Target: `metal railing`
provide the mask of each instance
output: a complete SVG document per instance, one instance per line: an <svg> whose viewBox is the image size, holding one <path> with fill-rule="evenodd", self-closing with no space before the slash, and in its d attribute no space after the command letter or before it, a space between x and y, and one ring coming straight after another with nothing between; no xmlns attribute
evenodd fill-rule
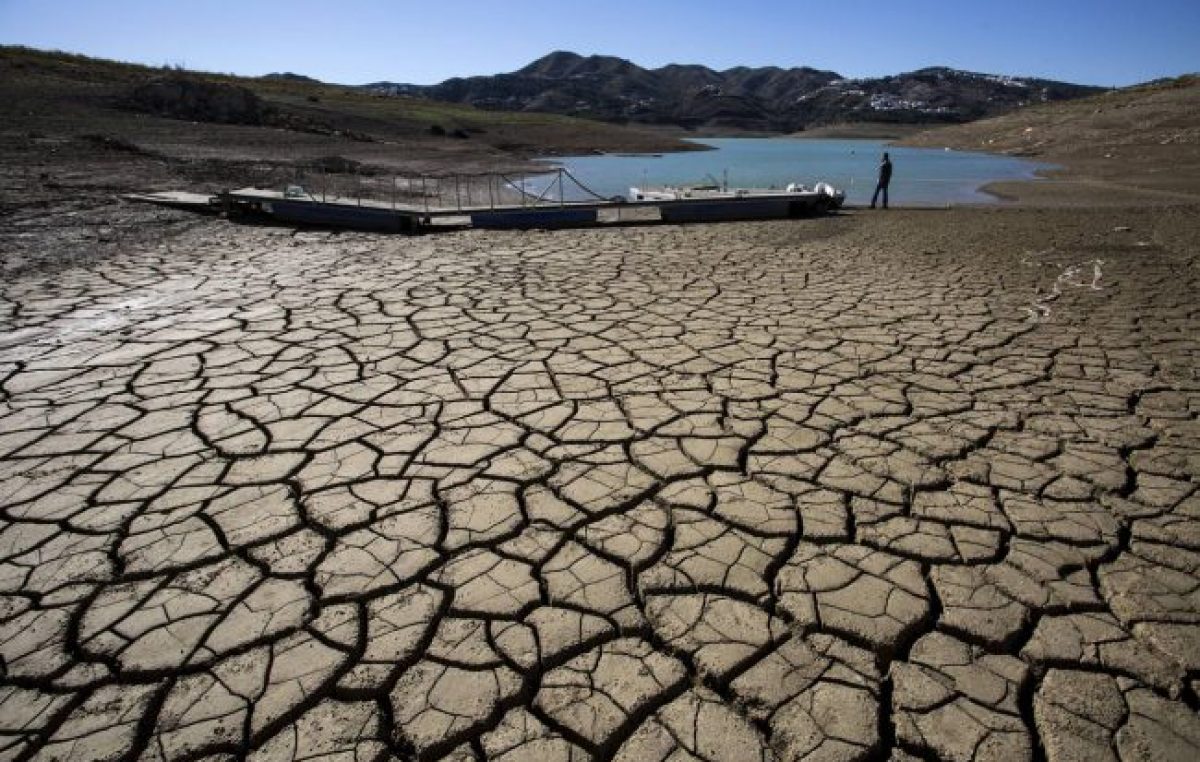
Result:
<svg viewBox="0 0 1200 762"><path fill-rule="evenodd" d="M470 210L562 206L583 201L610 201L589 189L564 168L550 168L542 172L512 173L493 172L440 174L411 174L391 173L349 164L332 168L321 165L282 166L265 164L253 167L247 179L253 187L326 203L335 203L431 213L466 212Z"/></svg>

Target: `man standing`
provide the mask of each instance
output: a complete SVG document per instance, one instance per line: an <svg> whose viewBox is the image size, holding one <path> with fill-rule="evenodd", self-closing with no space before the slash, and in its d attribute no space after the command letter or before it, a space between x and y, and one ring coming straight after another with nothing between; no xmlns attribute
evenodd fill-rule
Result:
<svg viewBox="0 0 1200 762"><path fill-rule="evenodd" d="M875 209L878 196L882 190L882 208L888 209L888 188L892 173L892 164L888 153L884 152L879 168L878 181L871 201L870 208Z"/></svg>

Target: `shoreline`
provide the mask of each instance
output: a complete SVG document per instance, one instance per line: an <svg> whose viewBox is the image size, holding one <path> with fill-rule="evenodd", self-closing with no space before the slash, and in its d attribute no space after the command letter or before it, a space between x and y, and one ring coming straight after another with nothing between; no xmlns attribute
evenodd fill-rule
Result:
<svg viewBox="0 0 1200 762"><path fill-rule="evenodd" d="M997 151L962 149L950 149L955 153L1016 159L1038 165L1029 169L1030 177L1024 178L990 180L973 187L972 192L989 196L991 199L956 200L893 205L897 208L916 209L940 209L958 207L966 208L1014 203L1018 201L1018 193L1000 189L1009 184L1036 184L1050 181L1048 173L1064 170L1061 165L1027 157L1013 156ZM900 142L900 138L870 137L862 135L831 137L788 135L783 134L764 136L745 134L724 134L701 137L687 137L686 141L721 140L766 140L770 141L813 140L850 141L867 143L874 147L885 147L914 148L941 154L940 150L931 146L908 146ZM549 155L538 157L534 161L547 163L550 171L563 165L563 159L582 159L605 158L628 159L645 158L658 159L670 154L686 153L681 151L625 152L597 152L591 154ZM721 146L699 144L697 151L720 151ZM856 204L848 204L846 208L854 208Z"/></svg>

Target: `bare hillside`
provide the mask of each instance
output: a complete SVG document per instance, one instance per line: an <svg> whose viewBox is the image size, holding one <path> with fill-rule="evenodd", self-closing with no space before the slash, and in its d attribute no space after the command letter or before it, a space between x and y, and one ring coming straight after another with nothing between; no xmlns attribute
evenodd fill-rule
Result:
<svg viewBox="0 0 1200 762"><path fill-rule="evenodd" d="M535 155L589 152L595 150L644 151L681 150L689 146L666 134L554 115L485 112L466 105L439 103L419 98L389 97L339 85L324 84L296 77L245 78L209 73L159 69L73 55L0 46L0 133L11 139L59 140L94 134L172 159L294 162L337 154L361 162L396 168L513 164Z"/></svg>
<svg viewBox="0 0 1200 762"><path fill-rule="evenodd" d="M1200 77L1193 75L1167 81L1118 90L1080 100L1034 106L1008 115L924 132L901 140L904 145L979 150L1031 157L1062 165L1065 170L1052 174L1060 179L1176 194L1200 193Z"/></svg>

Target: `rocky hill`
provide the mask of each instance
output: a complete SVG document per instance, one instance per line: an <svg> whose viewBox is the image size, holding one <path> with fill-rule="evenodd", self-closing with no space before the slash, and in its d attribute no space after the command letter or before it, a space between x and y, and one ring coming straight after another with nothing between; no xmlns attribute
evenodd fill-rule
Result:
<svg viewBox="0 0 1200 762"><path fill-rule="evenodd" d="M364 87L374 93L412 95L495 110L545 112L619 122L674 125L692 129L735 129L774 132L790 132L827 124L853 122L881 122L911 124L960 123L1004 113L1025 105L1070 99L1099 92L1098 88L1041 79L984 74L937 67L880 78L848 79L835 72L809 68L741 67L718 71L699 65L671 65L649 70L624 59L608 56L587 56L558 51L511 73L451 79L429 87L378 81Z"/></svg>
<svg viewBox="0 0 1200 762"><path fill-rule="evenodd" d="M291 72L273 72L260 77L266 80L278 80L288 82L294 82L318 85L323 84L321 81L311 77Z"/></svg>

